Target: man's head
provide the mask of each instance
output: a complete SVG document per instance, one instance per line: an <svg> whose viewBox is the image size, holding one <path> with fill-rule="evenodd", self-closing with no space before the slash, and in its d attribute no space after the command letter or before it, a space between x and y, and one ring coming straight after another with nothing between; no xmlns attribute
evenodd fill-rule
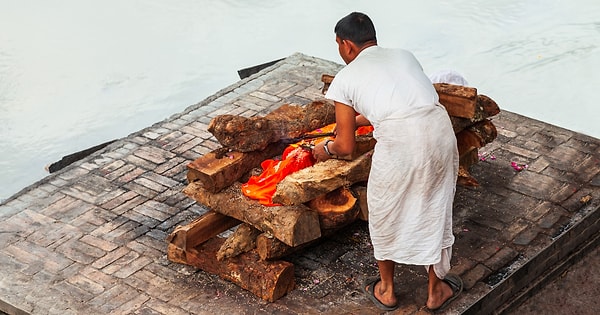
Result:
<svg viewBox="0 0 600 315"><path fill-rule="evenodd" d="M367 47L372 46L377 44L376 33L374 25L370 18L365 14L358 12L353 12L338 21L334 28L339 51L341 57L347 64L354 60L360 51Z"/></svg>

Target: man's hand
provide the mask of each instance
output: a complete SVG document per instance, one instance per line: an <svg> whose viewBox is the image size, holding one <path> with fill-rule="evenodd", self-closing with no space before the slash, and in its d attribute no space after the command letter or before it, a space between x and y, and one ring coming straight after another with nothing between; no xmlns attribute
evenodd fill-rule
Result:
<svg viewBox="0 0 600 315"><path fill-rule="evenodd" d="M316 162L320 162L325 161L331 158L325 151L324 148L325 141L322 141L314 145L312 152L313 157L318 161Z"/></svg>

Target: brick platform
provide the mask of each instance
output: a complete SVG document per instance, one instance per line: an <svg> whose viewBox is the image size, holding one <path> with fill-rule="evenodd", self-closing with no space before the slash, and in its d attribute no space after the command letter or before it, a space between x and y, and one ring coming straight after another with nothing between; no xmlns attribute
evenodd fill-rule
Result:
<svg viewBox="0 0 600 315"><path fill-rule="evenodd" d="M211 118L226 113L245 116L264 115L284 103L305 104L321 97L321 74L336 74L341 65L296 53L280 62L219 92L185 111L118 141L87 158L47 177L5 201L0 208L0 310L10 314L315 314L379 314L378 310L363 295L360 288L363 278L377 273L365 222L357 222L343 231L289 258L295 265L297 288L276 302L268 303L230 283L190 267L166 260L166 237L178 224L186 224L207 210L181 193L186 184L186 164L220 146L206 129ZM505 111L492 119L500 134L496 140L480 151L486 158L471 168L471 173L482 185L478 188L457 187L454 214L454 232L456 236L453 259L453 271L462 275L467 291L447 309L447 313L490 313L508 309L534 286L553 274L572 259L598 245L600 224L600 140L512 113ZM401 306L397 314L427 313L425 307L427 278L423 266L402 266L397 268L397 288ZM527 169L519 172L510 167L512 161L528 165Z"/></svg>

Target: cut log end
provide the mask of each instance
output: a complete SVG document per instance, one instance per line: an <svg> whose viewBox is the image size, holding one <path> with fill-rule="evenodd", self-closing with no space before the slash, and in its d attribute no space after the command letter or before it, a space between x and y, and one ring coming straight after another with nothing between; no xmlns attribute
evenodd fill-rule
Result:
<svg viewBox="0 0 600 315"><path fill-rule="evenodd" d="M316 198L308 202L308 206L319 214L319 221L322 230L339 228L353 222L357 218L359 210L357 206L357 199L348 188L342 187Z"/></svg>
<svg viewBox="0 0 600 315"><path fill-rule="evenodd" d="M221 261L226 258L234 257L244 252L250 251L256 247L256 237L260 234L259 230L246 223L242 223L244 224L239 225L235 232L225 241L218 251L216 255L217 260Z"/></svg>

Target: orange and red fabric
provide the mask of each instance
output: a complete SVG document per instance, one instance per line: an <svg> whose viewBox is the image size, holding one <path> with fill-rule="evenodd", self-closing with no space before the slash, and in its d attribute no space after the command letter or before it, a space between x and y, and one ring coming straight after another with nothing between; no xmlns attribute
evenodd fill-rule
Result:
<svg viewBox="0 0 600 315"><path fill-rule="evenodd" d="M249 198L257 200L263 205L268 206L275 206L280 205L272 203L272 198L276 190L276 185L288 175L307 167L314 165L315 161L311 150L305 149L304 145L312 145L328 139L332 139L332 137L325 137L308 140L303 140L297 143L289 145L283 152L281 160L270 159L264 160L261 164L263 171L260 175L250 177L249 181L242 185L242 193ZM309 133L314 134L331 132L336 128L334 123ZM358 135L371 133L374 128L370 127L360 127L357 131Z"/></svg>

